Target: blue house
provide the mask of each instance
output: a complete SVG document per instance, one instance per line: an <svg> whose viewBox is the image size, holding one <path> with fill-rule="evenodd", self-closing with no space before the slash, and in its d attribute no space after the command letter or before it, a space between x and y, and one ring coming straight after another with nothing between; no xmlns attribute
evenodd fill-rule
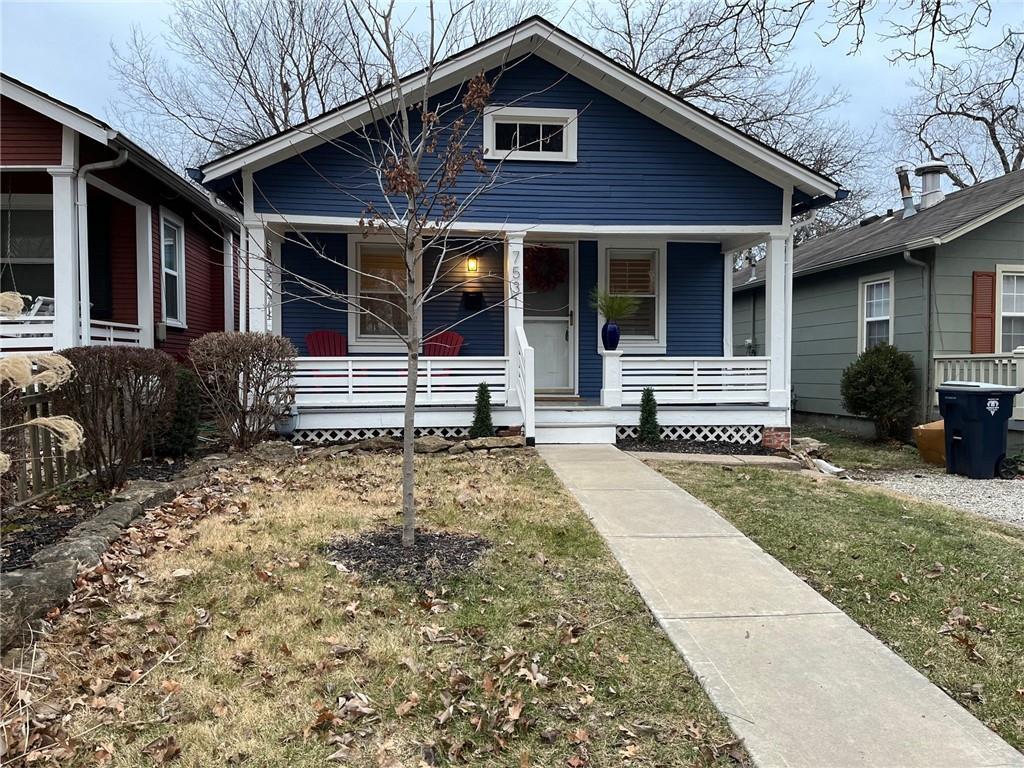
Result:
<svg viewBox="0 0 1024 768"><path fill-rule="evenodd" d="M843 193L837 184L625 69L594 49L540 18L532 18L439 64L431 75L432 95L442 102L483 71L494 85L485 113L466 135L465 145L484 148L484 163L499 163L500 182L474 195L473 167L467 167L454 190L460 210L442 259L471 242L473 251L438 278L437 295L424 306L424 335L455 331L457 344L427 344L421 359L416 427L419 432L458 435L469 426L477 382L490 383L496 425L521 425L536 442L609 442L635 434L641 391L653 386L666 437L780 444L789 440L792 219L794 215L832 202ZM387 303L388 276L400 279L401 252L385 238L366 236L367 209L387 210L387 200L367 158L363 126L373 123L383 97L378 92L203 166L201 183L243 215L245 327L289 336L301 353L296 379L297 433L303 440L336 440L401 430L406 368L402 345L380 320L353 309L344 296ZM764 243L766 251L766 350L761 357L732 354L732 252ZM639 309L623 323L619 348L604 350L599 333L604 320L589 303L593 290L633 296ZM426 75L417 72L400 83L407 94L422 86Z"/></svg>

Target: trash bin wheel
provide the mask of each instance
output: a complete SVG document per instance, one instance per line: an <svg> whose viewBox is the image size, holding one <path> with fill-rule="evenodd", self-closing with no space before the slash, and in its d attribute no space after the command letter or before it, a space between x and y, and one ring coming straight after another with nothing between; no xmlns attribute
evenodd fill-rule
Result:
<svg viewBox="0 0 1024 768"><path fill-rule="evenodd" d="M1022 473L1022 468L1019 461L1013 458L1007 457L1001 459L997 468L997 476L1005 480L1012 480Z"/></svg>

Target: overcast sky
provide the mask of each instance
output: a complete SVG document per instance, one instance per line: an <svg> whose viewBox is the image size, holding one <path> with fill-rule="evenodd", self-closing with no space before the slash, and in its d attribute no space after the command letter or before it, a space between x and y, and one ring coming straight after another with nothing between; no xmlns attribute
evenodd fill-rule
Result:
<svg viewBox="0 0 1024 768"><path fill-rule="evenodd" d="M125 41L133 24L139 24L148 35L160 36L165 18L170 14L171 4L157 0L78 0L74 2L43 0L0 0L0 61L3 71L101 118L115 126L119 124L110 106L118 94L109 68L111 42ZM822 89L838 86L848 91L851 98L843 117L862 130L886 122L884 111L906 100L910 93L907 82L913 72L905 67L892 67L885 58L892 44L870 37L859 53L847 56L847 47L840 42L824 49L815 36L813 28L804 28L791 53L793 63L812 65L820 79ZM994 38L1000 25L1020 25L1024 18L1024 0L993 0L994 19L986 37Z"/></svg>

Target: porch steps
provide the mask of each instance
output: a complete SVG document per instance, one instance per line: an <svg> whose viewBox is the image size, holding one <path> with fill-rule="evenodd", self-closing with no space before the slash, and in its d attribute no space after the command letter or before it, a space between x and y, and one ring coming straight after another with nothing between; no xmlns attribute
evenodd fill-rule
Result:
<svg viewBox="0 0 1024 768"><path fill-rule="evenodd" d="M615 423L592 422L588 423L574 422L542 422L538 419L535 429L535 439L537 444L614 444L616 439L616 427Z"/></svg>

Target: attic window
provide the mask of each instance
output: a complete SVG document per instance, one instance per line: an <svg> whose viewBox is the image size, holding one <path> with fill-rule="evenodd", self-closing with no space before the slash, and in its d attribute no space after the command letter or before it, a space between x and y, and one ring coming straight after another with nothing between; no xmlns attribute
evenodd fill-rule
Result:
<svg viewBox="0 0 1024 768"><path fill-rule="evenodd" d="M541 109L499 107L486 112L484 120L484 135L485 159L493 161L526 160L576 162L577 110Z"/></svg>

